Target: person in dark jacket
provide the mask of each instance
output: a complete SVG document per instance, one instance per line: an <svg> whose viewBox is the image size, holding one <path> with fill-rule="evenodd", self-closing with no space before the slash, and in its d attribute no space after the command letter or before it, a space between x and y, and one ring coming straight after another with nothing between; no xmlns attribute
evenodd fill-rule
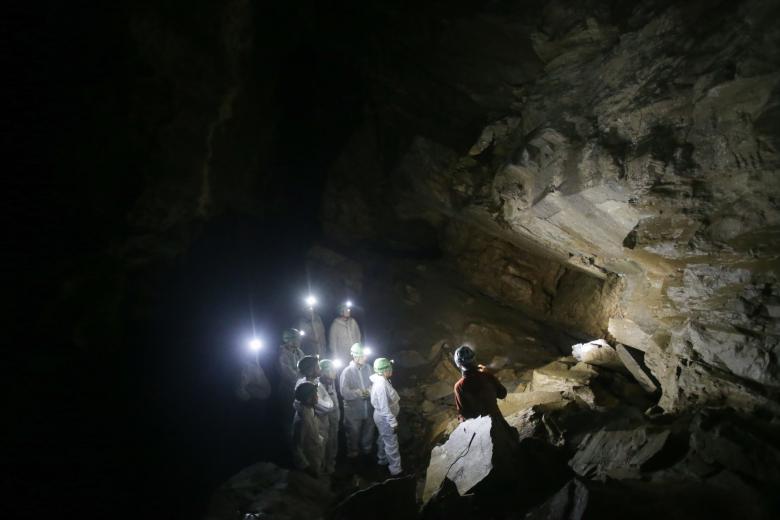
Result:
<svg viewBox="0 0 780 520"><path fill-rule="evenodd" d="M504 399L507 394L506 388L500 383L496 377L482 366L477 364L475 353L469 346L463 345L456 350L454 357L455 362L462 373L462 377L454 385L455 402L459 418L461 421L486 415L503 423L506 422L497 404L497 399Z"/></svg>

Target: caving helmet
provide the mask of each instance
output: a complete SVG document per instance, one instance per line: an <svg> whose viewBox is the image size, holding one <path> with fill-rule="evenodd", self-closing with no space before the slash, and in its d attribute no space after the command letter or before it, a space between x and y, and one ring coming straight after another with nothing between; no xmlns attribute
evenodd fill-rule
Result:
<svg viewBox="0 0 780 520"><path fill-rule="evenodd" d="M282 335L283 342L286 344L295 342L302 336L300 331L298 329L290 328L284 331Z"/></svg>
<svg viewBox="0 0 780 520"><path fill-rule="evenodd" d="M363 346L359 343L355 343L351 346L350 351L350 353L353 358L356 358L364 355Z"/></svg>
<svg viewBox="0 0 780 520"><path fill-rule="evenodd" d="M454 362L460 369L464 369L471 366L475 363L476 356L472 348L466 345L462 345L455 351L454 356Z"/></svg>
<svg viewBox="0 0 780 520"><path fill-rule="evenodd" d="M386 358L377 358L373 364L374 372L378 374L382 374L387 370L392 370L393 366L393 361Z"/></svg>

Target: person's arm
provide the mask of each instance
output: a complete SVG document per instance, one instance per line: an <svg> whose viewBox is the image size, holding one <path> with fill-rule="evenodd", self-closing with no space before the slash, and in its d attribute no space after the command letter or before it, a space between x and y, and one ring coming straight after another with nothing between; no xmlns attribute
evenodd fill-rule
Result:
<svg viewBox="0 0 780 520"><path fill-rule="evenodd" d="M283 352L280 356L279 360L282 374L281 374L283 378L289 382L294 382L298 379L298 375L297 366L292 365L293 360L292 356L285 352Z"/></svg>
<svg viewBox="0 0 780 520"><path fill-rule="evenodd" d="M507 395L507 390L499 380L491 374L490 375L496 390L496 394L498 399L504 399Z"/></svg>
<svg viewBox="0 0 780 520"><path fill-rule="evenodd" d="M396 418L391 411L389 405L388 392L386 384L374 384L371 391L372 403L374 407L374 412L380 415L392 428L396 428L398 424Z"/></svg>
<svg viewBox="0 0 780 520"><path fill-rule="evenodd" d="M463 410L463 405L462 386L461 381L457 381L454 386L454 396L457 413L460 420L465 420L462 414Z"/></svg>
<svg viewBox="0 0 780 520"><path fill-rule="evenodd" d="M318 383L318 396L319 396L317 405L315 405L315 415L325 415L329 413L333 410L334 404L329 394L325 388L323 383Z"/></svg>
<svg viewBox="0 0 780 520"><path fill-rule="evenodd" d="M348 366L342 373L340 379L340 386L342 397L345 401L352 401L363 397L362 390L356 380L357 375Z"/></svg>
<svg viewBox="0 0 780 520"><path fill-rule="evenodd" d="M328 351L331 358L335 357L337 354L334 349L337 344L336 340L335 319L328 331ZM346 360L343 361L346 362Z"/></svg>

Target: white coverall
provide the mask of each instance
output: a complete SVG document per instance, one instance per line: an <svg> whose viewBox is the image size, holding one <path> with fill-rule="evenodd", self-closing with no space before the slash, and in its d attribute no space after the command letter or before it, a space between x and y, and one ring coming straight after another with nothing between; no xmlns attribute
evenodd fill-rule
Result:
<svg viewBox="0 0 780 520"><path fill-rule="evenodd" d="M303 405L298 401L294 402L295 415L293 423L293 461L296 467L302 470L308 468L317 474L322 474L323 452L323 441L319 433L319 422L315 416L315 412L312 407Z"/></svg>
<svg viewBox="0 0 780 520"><path fill-rule="evenodd" d="M309 382L317 385L318 401L314 408L314 412L318 423L318 430L322 440L322 447L323 453L320 455L324 462L325 451L329 441L329 417L334 408L334 402L323 384L317 379ZM305 378L300 378L296 383L296 388L302 383L308 380Z"/></svg>
<svg viewBox="0 0 780 520"><path fill-rule="evenodd" d="M262 368L259 364L253 361L249 361L244 364L241 371L239 384L236 390L237 397L242 401L248 401L251 399L265 400L271 395L271 385Z"/></svg>
<svg viewBox="0 0 780 520"><path fill-rule="evenodd" d="M350 349L353 344L361 342L361 332L357 321L351 317L345 319L342 315L333 320L329 333L329 346L332 358L345 361L351 359Z"/></svg>
<svg viewBox="0 0 780 520"><path fill-rule="evenodd" d="M280 407L282 427L286 442L289 444L292 439L292 434L294 391L299 377L299 373L297 367L298 362L304 355L300 348L296 347L284 345L280 347L279 360L278 406Z"/></svg>
<svg viewBox="0 0 780 520"><path fill-rule="evenodd" d="M340 417L340 413L336 391L335 381L329 384L321 382L321 386L324 387L334 405L332 409L326 416L328 423L328 432L325 445L324 468L326 474L330 474L334 472L338 450L338 434Z"/></svg>
<svg viewBox="0 0 780 520"><path fill-rule="evenodd" d="M308 355L314 355L323 358L326 356L327 348L327 342L325 328L321 318L315 311L306 311L303 317L299 320L298 329L305 333L302 339L302 350Z"/></svg>
<svg viewBox="0 0 780 520"><path fill-rule="evenodd" d="M400 410L399 401L399 396L389 380L380 374L374 374L370 377L373 384L371 390L371 403L374 409L373 418L378 430L377 447L378 464L387 465L391 475L397 475L402 472L401 459L398 440L395 431L398 425L397 418Z"/></svg>
<svg viewBox="0 0 780 520"><path fill-rule="evenodd" d="M353 360L342 372L340 378L340 391L343 399L344 411L344 426L348 457L356 457L359 451L365 454L370 453L372 447L374 428L370 399L370 395L363 396L364 392L371 391L371 369L367 364L359 365Z"/></svg>

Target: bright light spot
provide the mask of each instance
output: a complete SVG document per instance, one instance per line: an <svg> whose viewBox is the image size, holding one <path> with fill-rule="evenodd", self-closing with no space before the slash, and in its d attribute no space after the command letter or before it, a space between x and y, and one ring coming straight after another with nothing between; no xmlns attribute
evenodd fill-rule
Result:
<svg viewBox="0 0 780 520"><path fill-rule="evenodd" d="M345 304L347 308L351 308L353 304L352 303L350 300L347 300Z"/></svg>
<svg viewBox="0 0 780 520"><path fill-rule="evenodd" d="M368 356L372 353L370 348L366 347L365 346L362 350L363 356Z"/></svg>
<svg viewBox="0 0 780 520"><path fill-rule="evenodd" d="M310 307L314 307L317 303L317 301L315 297L311 295L309 295L305 300L306 304Z"/></svg>
<svg viewBox="0 0 780 520"><path fill-rule="evenodd" d="M250 349L256 352L260 350L262 347L262 341L257 338L252 338L254 339L250 340L249 345Z"/></svg>
<svg viewBox="0 0 780 520"><path fill-rule="evenodd" d="M332 360L332 366L337 369L341 368L343 366L343 362L339 359L336 359Z"/></svg>
<svg viewBox="0 0 780 520"><path fill-rule="evenodd" d="M299 333L299 334L301 337L305 336L305 332L304 330L300 330Z"/></svg>

